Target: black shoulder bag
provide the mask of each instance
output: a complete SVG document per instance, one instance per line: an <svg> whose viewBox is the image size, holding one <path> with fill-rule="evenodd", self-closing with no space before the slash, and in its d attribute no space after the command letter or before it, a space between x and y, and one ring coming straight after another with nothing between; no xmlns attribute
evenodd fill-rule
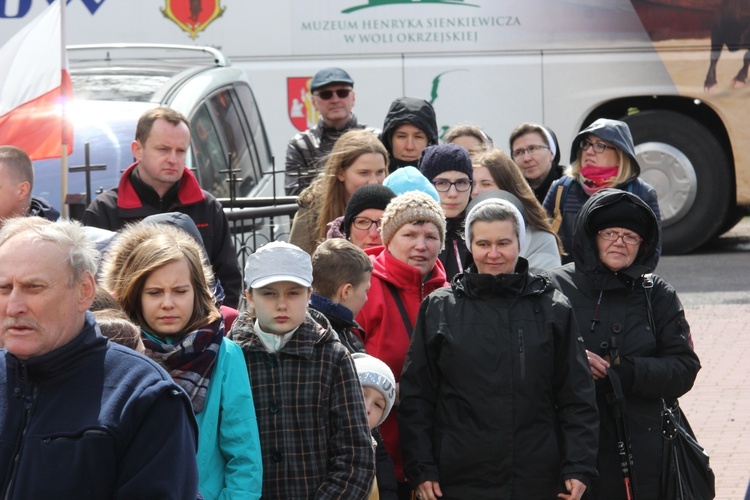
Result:
<svg viewBox="0 0 750 500"><path fill-rule="evenodd" d="M709 456L699 444L677 400L666 400L662 398L662 427L663 447L662 470L660 490L660 498L682 500L706 500L715 498L715 476L709 464ZM647 306L648 319L653 335L657 334L651 303L651 293L653 286L653 275L647 273L641 277Z"/></svg>

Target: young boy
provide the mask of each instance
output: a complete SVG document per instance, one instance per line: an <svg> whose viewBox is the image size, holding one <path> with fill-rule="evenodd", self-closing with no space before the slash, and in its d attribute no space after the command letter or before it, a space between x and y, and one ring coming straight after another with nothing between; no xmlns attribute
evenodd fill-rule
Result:
<svg viewBox="0 0 750 500"><path fill-rule="evenodd" d="M251 381L260 433L263 462L263 497L270 499L340 498L366 499L370 491L374 475L374 456L370 441L362 390L350 355L336 337L324 316L315 311L308 312L307 305L311 294L312 270L310 256L298 247L284 242L274 242L263 246L248 258L245 268L245 295L253 312L242 312L232 328L232 337L244 351Z"/></svg>
<svg viewBox="0 0 750 500"><path fill-rule="evenodd" d="M370 498L370 500L397 500L397 483L394 466L377 431L377 427L385 420L393 407L395 400L396 387L395 378L390 368L382 361L364 353L354 353L353 357L365 399L369 426L371 430L373 446L376 450L376 479Z"/></svg>
<svg viewBox="0 0 750 500"><path fill-rule="evenodd" d="M310 300L311 307L325 315L342 343L346 346L350 353L365 351L363 340L364 334L354 318L366 301L373 268L373 264L364 251L347 240L336 238L324 241L316 250L312 257L313 275L313 293Z"/></svg>

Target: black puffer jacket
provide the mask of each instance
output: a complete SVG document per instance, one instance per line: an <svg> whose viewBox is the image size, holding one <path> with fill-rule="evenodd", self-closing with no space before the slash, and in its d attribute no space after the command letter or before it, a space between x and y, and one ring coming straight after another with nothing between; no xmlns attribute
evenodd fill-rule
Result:
<svg viewBox="0 0 750 500"><path fill-rule="evenodd" d="M428 138L428 146L437 145L439 140L435 111L431 104L423 99L411 97L400 97L393 101L385 118L383 129L380 139L389 153L390 160L389 171L391 173L403 166L411 165L416 167L413 162L407 162L393 158L392 141L393 134L400 125L407 124L413 125L424 131Z"/></svg>
<svg viewBox="0 0 750 500"><path fill-rule="evenodd" d="M673 288L661 278L654 275L651 296L656 333L649 326L647 305L642 282L642 275L651 271L657 256L658 230L656 218L646 203L632 193L607 189L594 194L581 210L576 220L573 244L574 262L549 272L553 281L568 297L574 309L587 349L601 356L606 354L601 342L611 343L614 337L620 350L621 364L613 368L620 375L627 406L627 425L630 433L638 498L657 498L661 467L661 398L678 398L690 390L700 367L699 361L692 348L689 327L681 304ZM594 212L615 203L627 203L633 211L640 210L649 214L650 228L642 244L644 248L629 268L616 273L611 271L599 260L595 232L589 228L589 220ZM606 399L611 389L608 380L597 381L597 401L600 414L600 444L597 467L601 478L590 498L620 499L625 497L616 444L617 440L613 409Z"/></svg>
<svg viewBox="0 0 750 500"><path fill-rule="evenodd" d="M422 303L400 381L399 422L405 470L413 487L427 481L439 481L445 499L554 498L563 490L563 479L576 478L586 482L597 474L594 467L598 416L595 407L594 387L573 313L567 300L544 279L529 274L526 260L520 257L515 274L493 276L468 272L455 276L451 287L435 291Z"/></svg>

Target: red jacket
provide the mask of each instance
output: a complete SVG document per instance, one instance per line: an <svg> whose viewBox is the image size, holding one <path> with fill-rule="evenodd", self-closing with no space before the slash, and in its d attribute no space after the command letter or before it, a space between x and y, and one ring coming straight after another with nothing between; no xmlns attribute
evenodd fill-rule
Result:
<svg viewBox="0 0 750 500"><path fill-rule="evenodd" d="M433 291L448 285L443 265L438 259L427 281L422 282L419 270L396 259L383 246L366 250L374 265L368 299L355 319L365 332L365 346L367 353L385 362L394 373L396 381L400 380L402 367L409 345L412 331L408 333L396 302L386 283L392 283L398 291L413 327L415 323L422 300ZM381 434L393 461L399 481L405 481L402 464L396 412L394 410L380 427Z"/></svg>

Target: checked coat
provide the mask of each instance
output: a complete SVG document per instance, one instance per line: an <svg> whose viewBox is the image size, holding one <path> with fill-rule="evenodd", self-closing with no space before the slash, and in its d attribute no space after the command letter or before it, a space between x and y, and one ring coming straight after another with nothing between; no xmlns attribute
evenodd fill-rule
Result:
<svg viewBox="0 0 750 500"><path fill-rule="evenodd" d="M248 367L259 427L263 462L263 499L339 498L364 499L368 497L374 477L374 458L362 389L351 357L321 313L310 310L305 320L286 344L276 353L269 353L254 332L254 321L245 312L236 320L232 330L232 338L243 350Z"/></svg>

